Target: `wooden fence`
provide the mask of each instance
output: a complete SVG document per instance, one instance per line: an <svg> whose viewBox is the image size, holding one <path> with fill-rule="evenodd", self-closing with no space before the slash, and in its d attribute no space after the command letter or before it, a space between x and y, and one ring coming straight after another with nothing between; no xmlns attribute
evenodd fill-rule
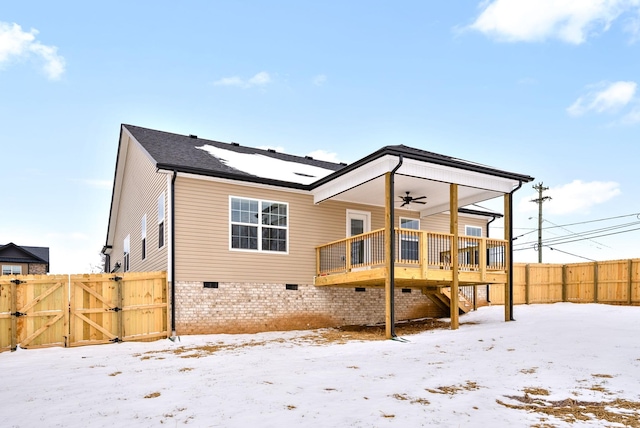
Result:
<svg viewBox="0 0 640 428"><path fill-rule="evenodd" d="M165 272L137 273L60 275L38 275L0 276L0 351L15 350L19 346L23 348L34 348L56 346L68 347L125 341L147 341L169 336L168 322L167 281Z"/></svg>
<svg viewBox="0 0 640 428"><path fill-rule="evenodd" d="M513 279L513 298L514 304L548 303L563 302L619 304L620 305L640 305L640 259L623 260L581 263L561 265L557 264L514 264ZM491 285L489 298L492 304L504 304L504 285Z"/></svg>

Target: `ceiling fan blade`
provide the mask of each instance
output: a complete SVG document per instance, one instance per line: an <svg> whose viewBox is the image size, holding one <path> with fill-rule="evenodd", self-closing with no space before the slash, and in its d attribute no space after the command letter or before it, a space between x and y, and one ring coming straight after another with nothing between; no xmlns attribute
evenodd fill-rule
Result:
<svg viewBox="0 0 640 428"><path fill-rule="evenodd" d="M400 205L400 207L404 207L404 206L409 204L409 202L405 201Z"/></svg>
<svg viewBox="0 0 640 428"><path fill-rule="evenodd" d="M425 199L428 197L426 196L419 196L421 197L417 197L413 198L413 201L422 200L420 199Z"/></svg>
<svg viewBox="0 0 640 428"><path fill-rule="evenodd" d="M418 201L414 199L412 202L419 204L426 204L426 202L420 201Z"/></svg>

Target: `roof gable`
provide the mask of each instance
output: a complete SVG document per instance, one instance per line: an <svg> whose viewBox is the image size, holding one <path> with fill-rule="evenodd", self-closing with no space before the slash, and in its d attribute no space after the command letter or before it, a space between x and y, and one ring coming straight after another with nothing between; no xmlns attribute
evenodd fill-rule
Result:
<svg viewBox="0 0 640 428"><path fill-rule="evenodd" d="M5 245L0 246L0 261L15 263L49 263L49 247L35 247L19 246L13 243L10 243Z"/></svg>

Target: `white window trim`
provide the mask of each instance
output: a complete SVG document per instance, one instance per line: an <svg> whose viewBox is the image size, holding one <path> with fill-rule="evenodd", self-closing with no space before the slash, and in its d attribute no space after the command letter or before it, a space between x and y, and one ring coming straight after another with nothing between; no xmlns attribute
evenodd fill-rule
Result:
<svg viewBox="0 0 640 428"><path fill-rule="evenodd" d="M166 217L165 210L166 212L165 196L165 192L163 191L158 198L157 203L157 211L158 219L157 223L158 227L162 224L163 228L163 233L162 246L158 241L158 249L161 249L166 246L166 220L165 222ZM158 228L158 240L161 233Z"/></svg>
<svg viewBox="0 0 640 428"><path fill-rule="evenodd" d="M130 261L130 235L128 235L124 238L123 243L123 272L127 272L131 270Z"/></svg>
<svg viewBox="0 0 640 428"><path fill-rule="evenodd" d="M465 236L479 237L479 238L483 237L483 228L479 226L465 225ZM468 232L469 229L479 229L480 231L480 235L478 236L474 235L470 235Z"/></svg>
<svg viewBox="0 0 640 428"><path fill-rule="evenodd" d="M2 265L2 274L5 275L22 275L22 265ZM4 273L5 268L10 268L12 272L8 273ZM13 268L18 268L18 272L16 273Z"/></svg>
<svg viewBox="0 0 640 428"><path fill-rule="evenodd" d="M145 261L147 254L147 216L145 213L142 217L141 222L141 259Z"/></svg>
<svg viewBox="0 0 640 428"><path fill-rule="evenodd" d="M289 254L290 236L290 223L291 216L289 207L289 203L280 201L241 196L230 195L228 201L228 247L230 251L250 253L287 255ZM232 199L240 199L253 200L258 202L260 208L263 202L269 203L282 204L286 206L287 212L287 227L275 226L266 226L268 227L286 230L286 251L278 251L262 250L262 223L260 221L254 225L258 228L258 233L257 237L258 243L258 249L254 249L232 248L232 225L235 224L231 221L232 217ZM245 223L236 223L240 225Z"/></svg>

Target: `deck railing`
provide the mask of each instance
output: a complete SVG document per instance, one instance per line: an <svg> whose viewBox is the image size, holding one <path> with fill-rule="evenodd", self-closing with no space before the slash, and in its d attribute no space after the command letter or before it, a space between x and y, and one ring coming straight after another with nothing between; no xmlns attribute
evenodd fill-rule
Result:
<svg viewBox="0 0 640 428"><path fill-rule="evenodd" d="M318 275L325 275L375 267L382 267L385 263L385 245L384 228L374 231L339 240L317 247L316 251ZM452 234L405 229L395 229L395 264L400 265L437 269L451 270L451 251L453 240ZM487 270L505 271L507 241L495 239L466 236L458 236L458 268L462 271L480 271L482 266Z"/></svg>

